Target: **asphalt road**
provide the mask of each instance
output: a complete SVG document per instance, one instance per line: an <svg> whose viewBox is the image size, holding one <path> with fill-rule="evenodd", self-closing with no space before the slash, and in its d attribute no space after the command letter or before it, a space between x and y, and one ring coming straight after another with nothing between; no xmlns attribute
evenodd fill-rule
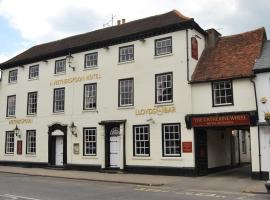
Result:
<svg viewBox="0 0 270 200"><path fill-rule="evenodd" d="M31 176L27 176L14 174L0 173L0 200L87 200L136 200L140 199L149 200L191 200L216 200L220 199L231 200L252 200L256 199L261 200L269 200L270 196L268 195L260 195L222 192L216 193L212 191L190 191L192 190L178 191L169 187L151 187L122 184L100 182L96 182L75 180L55 178L48 178Z"/></svg>

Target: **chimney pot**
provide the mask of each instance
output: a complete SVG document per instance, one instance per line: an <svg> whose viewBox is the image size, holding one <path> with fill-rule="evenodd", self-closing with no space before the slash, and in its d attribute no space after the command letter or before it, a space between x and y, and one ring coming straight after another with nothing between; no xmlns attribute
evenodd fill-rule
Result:
<svg viewBox="0 0 270 200"><path fill-rule="evenodd" d="M122 19L122 24L124 24L126 20L124 19Z"/></svg>
<svg viewBox="0 0 270 200"><path fill-rule="evenodd" d="M117 20L117 25L121 25L121 20Z"/></svg>

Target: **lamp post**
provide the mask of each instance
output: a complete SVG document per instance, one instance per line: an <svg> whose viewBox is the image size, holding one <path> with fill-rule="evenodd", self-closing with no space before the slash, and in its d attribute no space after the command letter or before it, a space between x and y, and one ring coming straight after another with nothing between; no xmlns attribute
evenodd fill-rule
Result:
<svg viewBox="0 0 270 200"><path fill-rule="evenodd" d="M77 137L76 127L77 129L77 127L74 123L73 121L69 127L72 134L73 135L76 137Z"/></svg>
<svg viewBox="0 0 270 200"><path fill-rule="evenodd" d="M17 125L16 126L13 131L14 131L15 135L20 138L21 137L20 132L20 130Z"/></svg>

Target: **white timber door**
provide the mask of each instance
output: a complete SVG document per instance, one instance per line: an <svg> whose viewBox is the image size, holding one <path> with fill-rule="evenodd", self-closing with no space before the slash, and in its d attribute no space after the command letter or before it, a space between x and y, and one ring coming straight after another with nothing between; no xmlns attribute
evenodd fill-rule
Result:
<svg viewBox="0 0 270 200"><path fill-rule="evenodd" d="M55 165L58 166L62 166L63 164L63 137L61 136L57 136L56 139L56 143L55 141L56 146L55 151Z"/></svg>
<svg viewBox="0 0 270 200"><path fill-rule="evenodd" d="M114 127L116 128L111 129L110 134L110 167L113 168L119 168L120 166L120 132L118 127Z"/></svg>

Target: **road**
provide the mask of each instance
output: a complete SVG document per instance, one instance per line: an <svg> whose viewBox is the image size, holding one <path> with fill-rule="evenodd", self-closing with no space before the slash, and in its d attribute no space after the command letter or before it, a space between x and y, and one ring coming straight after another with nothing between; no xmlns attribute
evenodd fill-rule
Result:
<svg viewBox="0 0 270 200"><path fill-rule="evenodd" d="M216 193L212 191L194 191L188 190L182 191L178 191L172 188L164 186L162 187L151 187L134 185L99 182L84 181L58 178L48 178L4 173L0 173L0 200L87 200L136 200L141 199L148 200L165 200L163 199L172 200L215 200L221 199L230 200L252 200L256 199L261 200L269 200L269 195L260 195L237 193L220 192Z"/></svg>

